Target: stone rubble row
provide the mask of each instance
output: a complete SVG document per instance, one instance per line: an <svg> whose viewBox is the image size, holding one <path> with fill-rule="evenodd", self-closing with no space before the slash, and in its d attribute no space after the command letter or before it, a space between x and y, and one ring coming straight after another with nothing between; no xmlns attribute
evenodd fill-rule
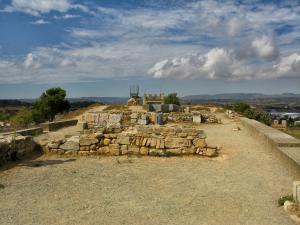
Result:
<svg viewBox="0 0 300 225"><path fill-rule="evenodd" d="M217 155L217 149L207 147L205 140L206 136L202 130L198 130L194 128L171 127L159 126L136 126L136 127L123 131L119 128L113 129L106 129L99 132L94 132L90 134L85 134L78 136L74 136L49 142L46 148L46 152L70 155L115 155L113 156L133 154L138 155L163 156L192 155L195 154L212 157Z"/></svg>

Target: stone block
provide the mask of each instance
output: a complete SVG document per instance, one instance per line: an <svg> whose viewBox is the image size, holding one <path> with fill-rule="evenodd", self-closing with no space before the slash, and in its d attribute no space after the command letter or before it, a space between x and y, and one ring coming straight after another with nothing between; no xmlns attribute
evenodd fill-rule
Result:
<svg viewBox="0 0 300 225"><path fill-rule="evenodd" d="M149 148L145 147L141 147L140 150L140 154L143 155L148 155L149 153Z"/></svg>
<svg viewBox="0 0 300 225"><path fill-rule="evenodd" d="M132 145L128 147L128 151L131 155L132 154L138 155L139 153L139 147L134 145Z"/></svg>
<svg viewBox="0 0 300 225"><path fill-rule="evenodd" d="M103 146L105 147L101 147L97 150L98 154L103 155L108 155L110 151L109 147L107 146Z"/></svg>
<svg viewBox="0 0 300 225"><path fill-rule="evenodd" d="M147 140L147 138L143 138L142 145L142 146L146 146Z"/></svg>
<svg viewBox="0 0 300 225"><path fill-rule="evenodd" d="M166 154L164 150L160 149L150 149L149 151L149 155L154 156L166 156Z"/></svg>
<svg viewBox="0 0 300 225"><path fill-rule="evenodd" d="M203 139L197 138L193 140L193 145L197 148L203 148L207 146L206 143L205 139Z"/></svg>
<svg viewBox="0 0 300 225"><path fill-rule="evenodd" d="M110 143L109 148L110 155L117 155L115 156L120 155L120 145L118 144L111 144Z"/></svg>
<svg viewBox="0 0 300 225"><path fill-rule="evenodd" d="M79 142L80 146L89 146L97 143L100 141L96 138L92 138L88 137L90 138L86 137L81 137L83 138L80 138Z"/></svg>
<svg viewBox="0 0 300 225"><path fill-rule="evenodd" d="M190 140L183 138L176 138L172 137L174 138L166 138L165 143L165 147L168 148L173 149L171 148L176 148L189 147L191 145Z"/></svg>
<svg viewBox="0 0 300 225"><path fill-rule="evenodd" d="M88 156L90 154L89 151L78 151L78 155L81 156Z"/></svg>
<svg viewBox="0 0 300 225"><path fill-rule="evenodd" d="M60 149L64 150L68 150L79 151L79 136L72 136L71 138L67 139L67 140L64 144L60 145Z"/></svg>
<svg viewBox="0 0 300 225"><path fill-rule="evenodd" d="M294 181L293 184L293 197L295 201L299 204L300 204L300 181Z"/></svg>
<svg viewBox="0 0 300 225"><path fill-rule="evenodd" d="M171 156L176 156L181 155L181 149L177 148L175 149L166 149L166 155Z"/></svg>
<svg viewBox="0 0 300 225"><path fill-rule="evenodd" d="M151 138L150 146L152 147L156 147L157 140L155 139L157 138Z"/></svg>
<svg viewBox="0 0 300 225"><path fill-rule="evenodd" d="M215 148L207 148L205 152L204 153L205 156L212 157L216 157L218 154L217 149Z"/></svg>
<svg viewBox="0 0 300 225"><path fill-rule="evenodd" d="M111 143L111 139L107 138L106 137L103 141L103 145L107 146Z"/></svg>
<svg viewBox="0 0 300 225"><path fill-rule="evenodd" d="M124 145L129 145L130 143L130 137L128 136L120 136L117 138L117 142L115 143L119 144Z"/></svg>
<svg viewBox="0 0 300 225"><path fill-rule="evenodd" d="M121 145L121 146L120 150L122 155L124 155L128 154L128 146L126 145Z"/></svg>

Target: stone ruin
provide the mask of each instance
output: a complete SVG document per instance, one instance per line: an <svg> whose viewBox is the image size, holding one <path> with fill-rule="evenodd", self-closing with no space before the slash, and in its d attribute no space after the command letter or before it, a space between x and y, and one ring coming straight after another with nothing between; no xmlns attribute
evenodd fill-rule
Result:
<svg viewBox="0 0 300 225"><path fill-rule="evenodd" d="M10 161L15 161L13 160L19 159L26 155L30 154L32 152L36 149L37 145L34 141L32 136L24 136L16 134L12 134L14 135L0 136L0 165L2 165Z"/></svg>
<svg viewBox="0 0 300 225"><path fill-rule="evenodd" d="M93 127L109 127L113 126L122 127L127 127L136 125L140 125L157 124L157 113L153 112L142 112L120 111L113 111L111 112L91 112L87 114L82 116L82 121L87 123L88 127L92 128ZM221 123L221 120L213 114L188 113L178 112L172 112L170 113L160 113L163 124L167 124L169 122L173 123L186 122L194 123L198 124L203 123Z"/></svg>
<svg viewBox="0 0 300 225"><path fill-rule="evenodd" d="M189 128L177 126L170 127L162 126L146 126L140 125L138 126L129 128L124 130L119 127L112 127L96 130L98 131L86 130L86 134L50 141L46 147L46 151L49 153L54 153L64 155L81 155L85 156L90 155L110 155L112 156L125 155L162 156L199 155L211 157L218 155L218 149L208 147L205 141L206 137L203 131L195 128Z"/></svg>

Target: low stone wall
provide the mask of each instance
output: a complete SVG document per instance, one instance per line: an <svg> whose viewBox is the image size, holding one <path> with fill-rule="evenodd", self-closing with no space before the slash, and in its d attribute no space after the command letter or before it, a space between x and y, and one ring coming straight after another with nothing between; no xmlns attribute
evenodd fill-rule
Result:
<svg viewBox="0 0 300 225"><path fill-rule="evenodd" d="M33 152L36 148L36 144L31 136L11 135L7 135L9 136L4 136L0 137L0 165L2 165L10 161L13 161L17 159L21 159L23 157L27 154Z"/></svg>
<svg viewBox="0 0 300 225"><path fill-rule="evenodd" d="M78 121L77 119L72 119L74 120L66 120L50 122L43 123L41 124L43 131L55 131L64 127L73 126L75 126L76 125Z"/></svg>
<svg viewBox="0 0 300 225"><path fill-rule="evenodd" d="M37 135L42 133L43 131L42 127L36 127L34 128L25 129L21 130L17 130L12 132L0 133L1 136L4 136L17 134L25 136L32 135Z"/></svg>
<svg viewBox="0 0 300 225"><path fill-rule="evenodd" d="M115 155L113 156L136 154L134 155L167 156L192 155L200 155L212 157L217 155L217 149L207 147L205 140L206 136L203 131L192 128L156 126L135 126L123 131L118 128L114 129L110 128L100 132L78 136L73 136L66 139L56 140L49 143L46 148L46 152L70 155Z"/></svg>
<svg viewBox="0 0 300 225"><path fill-rule="evenodd" d="M90 128L94 126L110 127L111 126L126 126L139 125L156 124L157 120L157 113L153 112L142 112L120 111L113 111L109 112L90 112L87 114L82 116L82 121L87 122ZM196 113L197 116L201 118L196 121L195 122L194 117L195 113L172 112L170 113L161 113L161 119L164 124L171 122L176 123L180 122L201 123L207 122L208 123L221 123L221 120L213 114L204 114Z"/></svg>
<svg viewBox="0 0 300 225"><path fill-rule="evenodd" d="M240 120L244 127L245 127L250 131L251 135L258 139L265 144L266 148L270 150L274 153L278 153L281 157L288 165L287 169L289 170L290 174L294 175L298 177L300 173L300 140L278 130L263 124L255 120L242 117L241 116Z"/></svg>

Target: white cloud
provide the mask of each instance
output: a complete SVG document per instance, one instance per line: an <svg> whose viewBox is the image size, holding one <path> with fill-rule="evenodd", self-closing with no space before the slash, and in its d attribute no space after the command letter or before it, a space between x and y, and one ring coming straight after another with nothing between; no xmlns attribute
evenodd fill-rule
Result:
<svg viewBox="0 0 300 225"><path fill-rule="evenodd" d="M175 58L170 60L168 59L158 62L147 72L155 78L180 79L227 79L231 80L252 79L263 79L286 78L292 77L295 78L300 78L300 55L297 53L287 56L281 57L278 63L274 63L273 65L257 64L253 64L248 61L238 58L233 50L230 50L215 48L203 55L197 55Z"/></svg>
<svg viewBox="0 0 300 225"><path fill-rule="evenodd" d="M21 12L35 16L39 16L42 14L48 13L51 11L66 12L71 9L78 9L83 11L85 12L89 11L87 7L79 4L73 4L68 0L12 0L11 5L5 7L4 11L9 12Z"/></svg>
<svg viewBox="0 0 300 225"><path fill-rule="evenodd" d="M38 19L40 20L37 20L33 22L30 23L36 25L48 24L50 23L42 19Z"/></svg>
<svg viewBox="0 0 300 225"><path fill-rule="evenodd" d="M257 38L254 41L253 39L252 46L254 51L259 57L267 59L273 59L277 57L279 53L277 48L272 39L264 35L263 37Z"/></svg>

